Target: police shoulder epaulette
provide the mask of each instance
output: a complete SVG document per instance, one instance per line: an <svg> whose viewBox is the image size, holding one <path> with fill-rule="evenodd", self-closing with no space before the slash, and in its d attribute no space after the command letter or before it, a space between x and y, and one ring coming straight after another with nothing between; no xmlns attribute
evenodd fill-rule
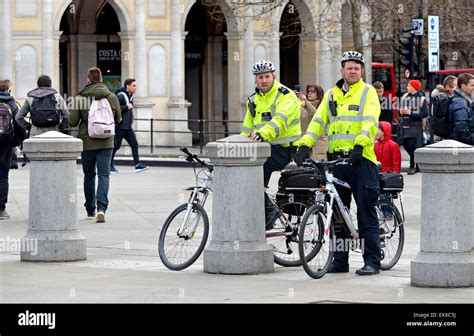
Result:
<svg viewBox="0 0 474 336"><path fill-rule="evenodd" d="M286 95L286 94L290 93L290 90L287 88L282 86L277 89L282 93Z"/></svg>

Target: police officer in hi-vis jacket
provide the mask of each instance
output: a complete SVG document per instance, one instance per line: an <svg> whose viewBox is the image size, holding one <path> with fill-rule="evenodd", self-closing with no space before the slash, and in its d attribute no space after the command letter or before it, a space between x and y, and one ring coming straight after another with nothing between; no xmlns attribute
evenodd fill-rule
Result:
<svg viewBox="0 0 474 336"><path fill-rule="evenodd" d="M255 76L256 88L254 93L248 98L247 105L247 111L243 122L241 134L248 137L253 140L267 142L271 145L271 155L264 164L264 184L267 188L272 172L284 169L288 163L292 160L293 143L301 138L300 114L300 105L295 93L277 81L274 73L276 69L271 61L261 60L256 63L253 67L253 73ZM271 229L279 215L279 210L270 200L265 192L265 200L266 230Z"/></svg>
<svg viewBox="0 0 474 336"><path fill-rule="evenodd" d="M307 132L298 143L299 147L294 159L299 166L309 155L309 150L327 128L328 138L328 159L349 158L351 164L334 166L333 176L350 184L351 190L343 187L335 186L345 206L350 207L351 196L352 192L357 205L358 228L363 250L364 266L355 272L360 275L370 275L379 273L381 256L379 232L379 225L374 205L376 204L379 194L379 183L377 162L374 150L374 139L378 130L378 122L381 108L378 96L374 87L365 83L362 79L364 72L364 56L357 51L350 51L343 54L341 73L343 77L333 88L327 91L307 130ZM334 255L334 261L327 272L331 273L349 272L349 250L336 251ZM336 239L347 239L347 232L337 232Z"/></svg>

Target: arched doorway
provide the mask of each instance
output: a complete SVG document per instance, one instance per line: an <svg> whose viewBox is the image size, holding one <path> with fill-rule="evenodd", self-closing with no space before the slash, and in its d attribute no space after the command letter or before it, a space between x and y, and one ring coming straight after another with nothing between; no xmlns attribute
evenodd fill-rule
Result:
<svg viewBox="0 0 474 336"><path fill-rule="evenodd" d="M224 34L227 30L227 23L223 12L220 6L209 2L197 1L191 8L186 18L185 29L187 33L185 43L185 99L193 104L188 109L188 119L194 120L201 119L212 121L227 119L228 107L227 68L227 40ZM194 121L189 121L189 129L195 132L202 130L209 132L224 132L227 126L218 122L207 122L203 125ZM222 138L224 134L210 134L200 140L199 134L193 133L193 143L197 144L201 141L207 142L218 138Z"/></svg>
<svg viewBox="0 0 474 336"><path fill-rule="evenodd" d="M59 28L62 33L59 46L60 56L60 82L61 90L64 94L75 95L84 86L87 69L96 66L102 69L105 84L113 91L120 87L122 80L122 48L121 39L118 33L122 30L118 15L109 1L77 0L70 3L62 15Z"/></svg>
<svg viewBox="0 0 474 336"><path fill-rule="evenodd" d="M300 84L301 85L299 76L300 72L300 35L302 32L302 27L300 17L296 6L290 1L283 11L280 23L280 31L282 34L280 40L280 74L281 82L290 88L294 88L294 85Z"/></svg>

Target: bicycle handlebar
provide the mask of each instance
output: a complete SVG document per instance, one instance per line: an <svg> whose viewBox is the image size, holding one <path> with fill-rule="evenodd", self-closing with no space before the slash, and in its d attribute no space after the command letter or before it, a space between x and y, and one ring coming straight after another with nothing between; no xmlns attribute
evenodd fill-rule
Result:
<svg viewBox="0 0 474 336"><path fill-rule="evenodd" d="M199 163L203 166L208 168L212 170L212 165L205 162L199 159L196 154L194 154L190 153L188 149L185 147L180 147L180 151L181 151L187 155L186 161L191 162L195 161Z"/></svg>

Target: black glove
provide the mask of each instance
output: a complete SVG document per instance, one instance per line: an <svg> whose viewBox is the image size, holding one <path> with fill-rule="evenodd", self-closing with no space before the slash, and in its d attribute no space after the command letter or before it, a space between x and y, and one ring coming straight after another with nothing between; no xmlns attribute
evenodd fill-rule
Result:
<svg viewBox="0 0 474 336"><path fill-rule="evenodd" d="M349 160L353 165L359 163L362 157L363 150L363 146L359 145L355 145L351 154L349 158Z"/></svg>
<svg viewBox="0 0 474 336"><path fill-rule="evenodd" d="M302 166L305 160L310 158L309 149L309 148L305 146L301 146L298 150L294 157L294 161L295 161L298 167Z"/></svg>

